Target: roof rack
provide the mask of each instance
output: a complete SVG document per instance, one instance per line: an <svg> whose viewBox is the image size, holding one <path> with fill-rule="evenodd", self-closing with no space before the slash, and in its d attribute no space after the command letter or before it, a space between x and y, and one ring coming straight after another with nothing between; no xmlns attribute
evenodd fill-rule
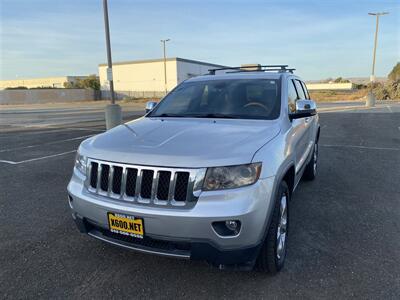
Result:
<svg viewBox="0 0 400 300"><path fill-rule="evenodd" d="M239 67L226 67L213 69L209 69L209 75L215 75L216 71L229 70L233 70L230 72L225 72L228 73L251 72L267 72L271 71L282 72L288 72L292 73L296 69L292 68L288 68L288 65L260 65L256 64L254 65L243 65Z"/></svg>

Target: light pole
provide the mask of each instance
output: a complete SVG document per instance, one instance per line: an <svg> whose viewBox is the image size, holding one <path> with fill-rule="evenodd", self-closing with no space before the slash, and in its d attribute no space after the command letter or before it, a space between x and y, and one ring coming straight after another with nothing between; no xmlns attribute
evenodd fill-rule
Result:
<svg viewBox="0 0 400 300"><path fill-rule="evenodd" d="M376 102L375 96L373 93L373 82L374 84L376 78L375 75L375 71L376 53L378 34L379 22L379 18L380 16L388 14L388 12L381 12L377 13L368 13L368 14L376 17L376 26L374 42L373 59L372 68L372 72L370 77L371 87L367 97L366 107L371 107L375 106L375 100Z"/></svg>
<svg viewBox="0 0 400 300"><path fill-rule="evenodd" d="M169 37L168 39L161 40L161 42L163 45L163 50L164 66L164 79L165 89L165 93L166 95L168 91L167 86L167 81L166 64L166 42L170 41Z"/></svg>
<svg viewBox="0 0 400 300"><path fill-rule="evenodd" d="M112 66L111 50L110 39L109 26L108 13L108 9L107 0L103 0L104 19L105 27L106 46L107 52L107 80L109 81L111 101L111 104L106 106L105 114L106 122L106 126L107 130L119 125L122 123L122 116L121 107L117 104L115 104L115 98L113 81Z"/></svg>

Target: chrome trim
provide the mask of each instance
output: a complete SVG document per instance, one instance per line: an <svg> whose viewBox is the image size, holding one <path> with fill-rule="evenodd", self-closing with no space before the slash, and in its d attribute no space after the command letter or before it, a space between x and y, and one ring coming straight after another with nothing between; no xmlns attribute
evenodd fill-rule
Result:
<svg viewBox="0 0 400 300"><path fill-rule="evenodd" d="M109 167L108 182L107 194L109 197L112 192L113 178L114 172L114 168L111 164Z"/></svg>
<svg viewBox="0 0 400 300"><path fill-rule="evenodd" d="M101 176L102 168L101 164L98 164L97 171L97 178L96 187L96 191L98 194L101 190L100 186L101 184Z"/></svg>
<svg viewBox="0 0 400 300"><path fill-rule="evenodd" d="M92 237L111 244L121 247L140 252L145 253L152 254L169 257L180 258L186 259L190 259L190 254L184 255L186 254L177 254L159 251L151 250L144 249L125 244L125 243L116 242L108 238L105 238L101 236L95 234L91 232L86 233Z"/></svg>
<svg viewBox="0 0 400 300"><path fill-rule="evenodd" d="M122 199L125 195L127 198L126 191L126 184L127 172L127 168L125 167L123 167L122 173L121 177L122 175L121 185L121 189L119 198Z"/></svg>
<svg viewBox="0 0 400 300"><path fill-rule="evenodd" d="M154 206L175 207L188 207L194 205L200 195L202 185L206 172L206 168L191 169L177 168L160 167L137 165L133 165L122 163L117 163L87 158L88 169L88 174L85 182L85 186L88 191L94 194L105 196L112 199L134 203ZM189 173L189 180L186 201L177 201L174 199L176 183L178 172L184 172ZM161 170L162 171L166 171L171 173L168 195L168 199L166 200L157 199L158 183ZM151 190L151 195L150 199L141 197L141 190L143 171L146 170L153 171L153 178ZM134 197L126 195L126 185L128 170L128 168L137 170L135 193ZM114 167L122 167L121 191L119 195L112 192L113 179L115 171ZM106 191L101 190L101 179L102 165L109 165L109 175L108 190ZM98 164L96 188L94 188L90 185L91 179L91 174L92 162L97 163Z"/></svg>

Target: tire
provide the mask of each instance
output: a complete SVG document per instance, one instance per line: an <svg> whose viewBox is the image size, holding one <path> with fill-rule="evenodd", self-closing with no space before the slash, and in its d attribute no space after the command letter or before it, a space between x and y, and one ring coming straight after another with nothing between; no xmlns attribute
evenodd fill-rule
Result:
<svg viewBox="0 0 400 300"><path fill-rule="evenodd" d="M310 180L308 181L314 180L317 174L317 170L318 154L318 144L317 142L314 144L312 157L311 159L307 165L303 174L303 178L306 180Z"/></svg>
<svg viewBox="0 0 400 300"><path fill-rule="evenodd" d="M286 256L287 236L289 224L289 206L290 194L289 189L285 181L281 181L276 198L271 223L266 237L257 259L256 264L256 268L260 271L275 274L283 268Z"/></svg>

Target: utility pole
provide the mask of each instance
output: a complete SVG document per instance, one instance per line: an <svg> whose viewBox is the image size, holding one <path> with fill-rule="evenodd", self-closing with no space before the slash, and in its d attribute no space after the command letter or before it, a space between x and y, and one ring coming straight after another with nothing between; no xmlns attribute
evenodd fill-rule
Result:
<svg viewBox="0 0 400 300"><path fill-rule="evenodd" d="M109 26L108 13L108 9L107 0L103 0L104 19L105 27L106 46L107 52L107 62L108 66L107 71L107 79L109 82L111 98L111 104L115 104L114 88L112 74L112 65L111 48L110 39Z"/></svg>
<svg viewBox="0 0 400 300"><path fill-rule="evenodd" d="M371 88L367 98L366 106L371 107L375 106L375 97L372 91L373 87L373 83L376 81L375 73L376 53L378 36L379 22L379 18L380 16L390 14L387 12L380 12L378 13L368 13L368 14L376 17L376 27L374 41L373 59L371 77L370 75Z"/></svg>
<svg viewBox="0 0 400 300"><path fill-rule="evenodd" d="M367 13L370 15L376 16L376 26L374 42L373 58L372 71L370 79L371 83L375 81L375 68L376 56L376 52L378 36L379 22L379 18L380 16L388 14L388 12L382 12L380 13Z"/></svg>
<svg viewBox="0 0 400 300"><path fill-rule="evenodd" d="M163 43L163 49L164 65L164 79L165 89L165 93L166 95L168 91L167 84L166 61L166 42L170 41L170 39L165 39L160 41L162 42L160 43Z"/></svg>
<svg viewBox="0 0 400 300"><path fill-rule="evenodd" d="M111 48L110 39L109 25L108 14L108 9L107 0L103 0L104 19L105 27L106 46L107 52L107 79L109 82L110 90L111 104L106 107L105 115L106 121L106 129L110 129L121 124L122 122L122 116L121 107L117 104L115 104L115 98L113 81L112 66Z"/></svg>

